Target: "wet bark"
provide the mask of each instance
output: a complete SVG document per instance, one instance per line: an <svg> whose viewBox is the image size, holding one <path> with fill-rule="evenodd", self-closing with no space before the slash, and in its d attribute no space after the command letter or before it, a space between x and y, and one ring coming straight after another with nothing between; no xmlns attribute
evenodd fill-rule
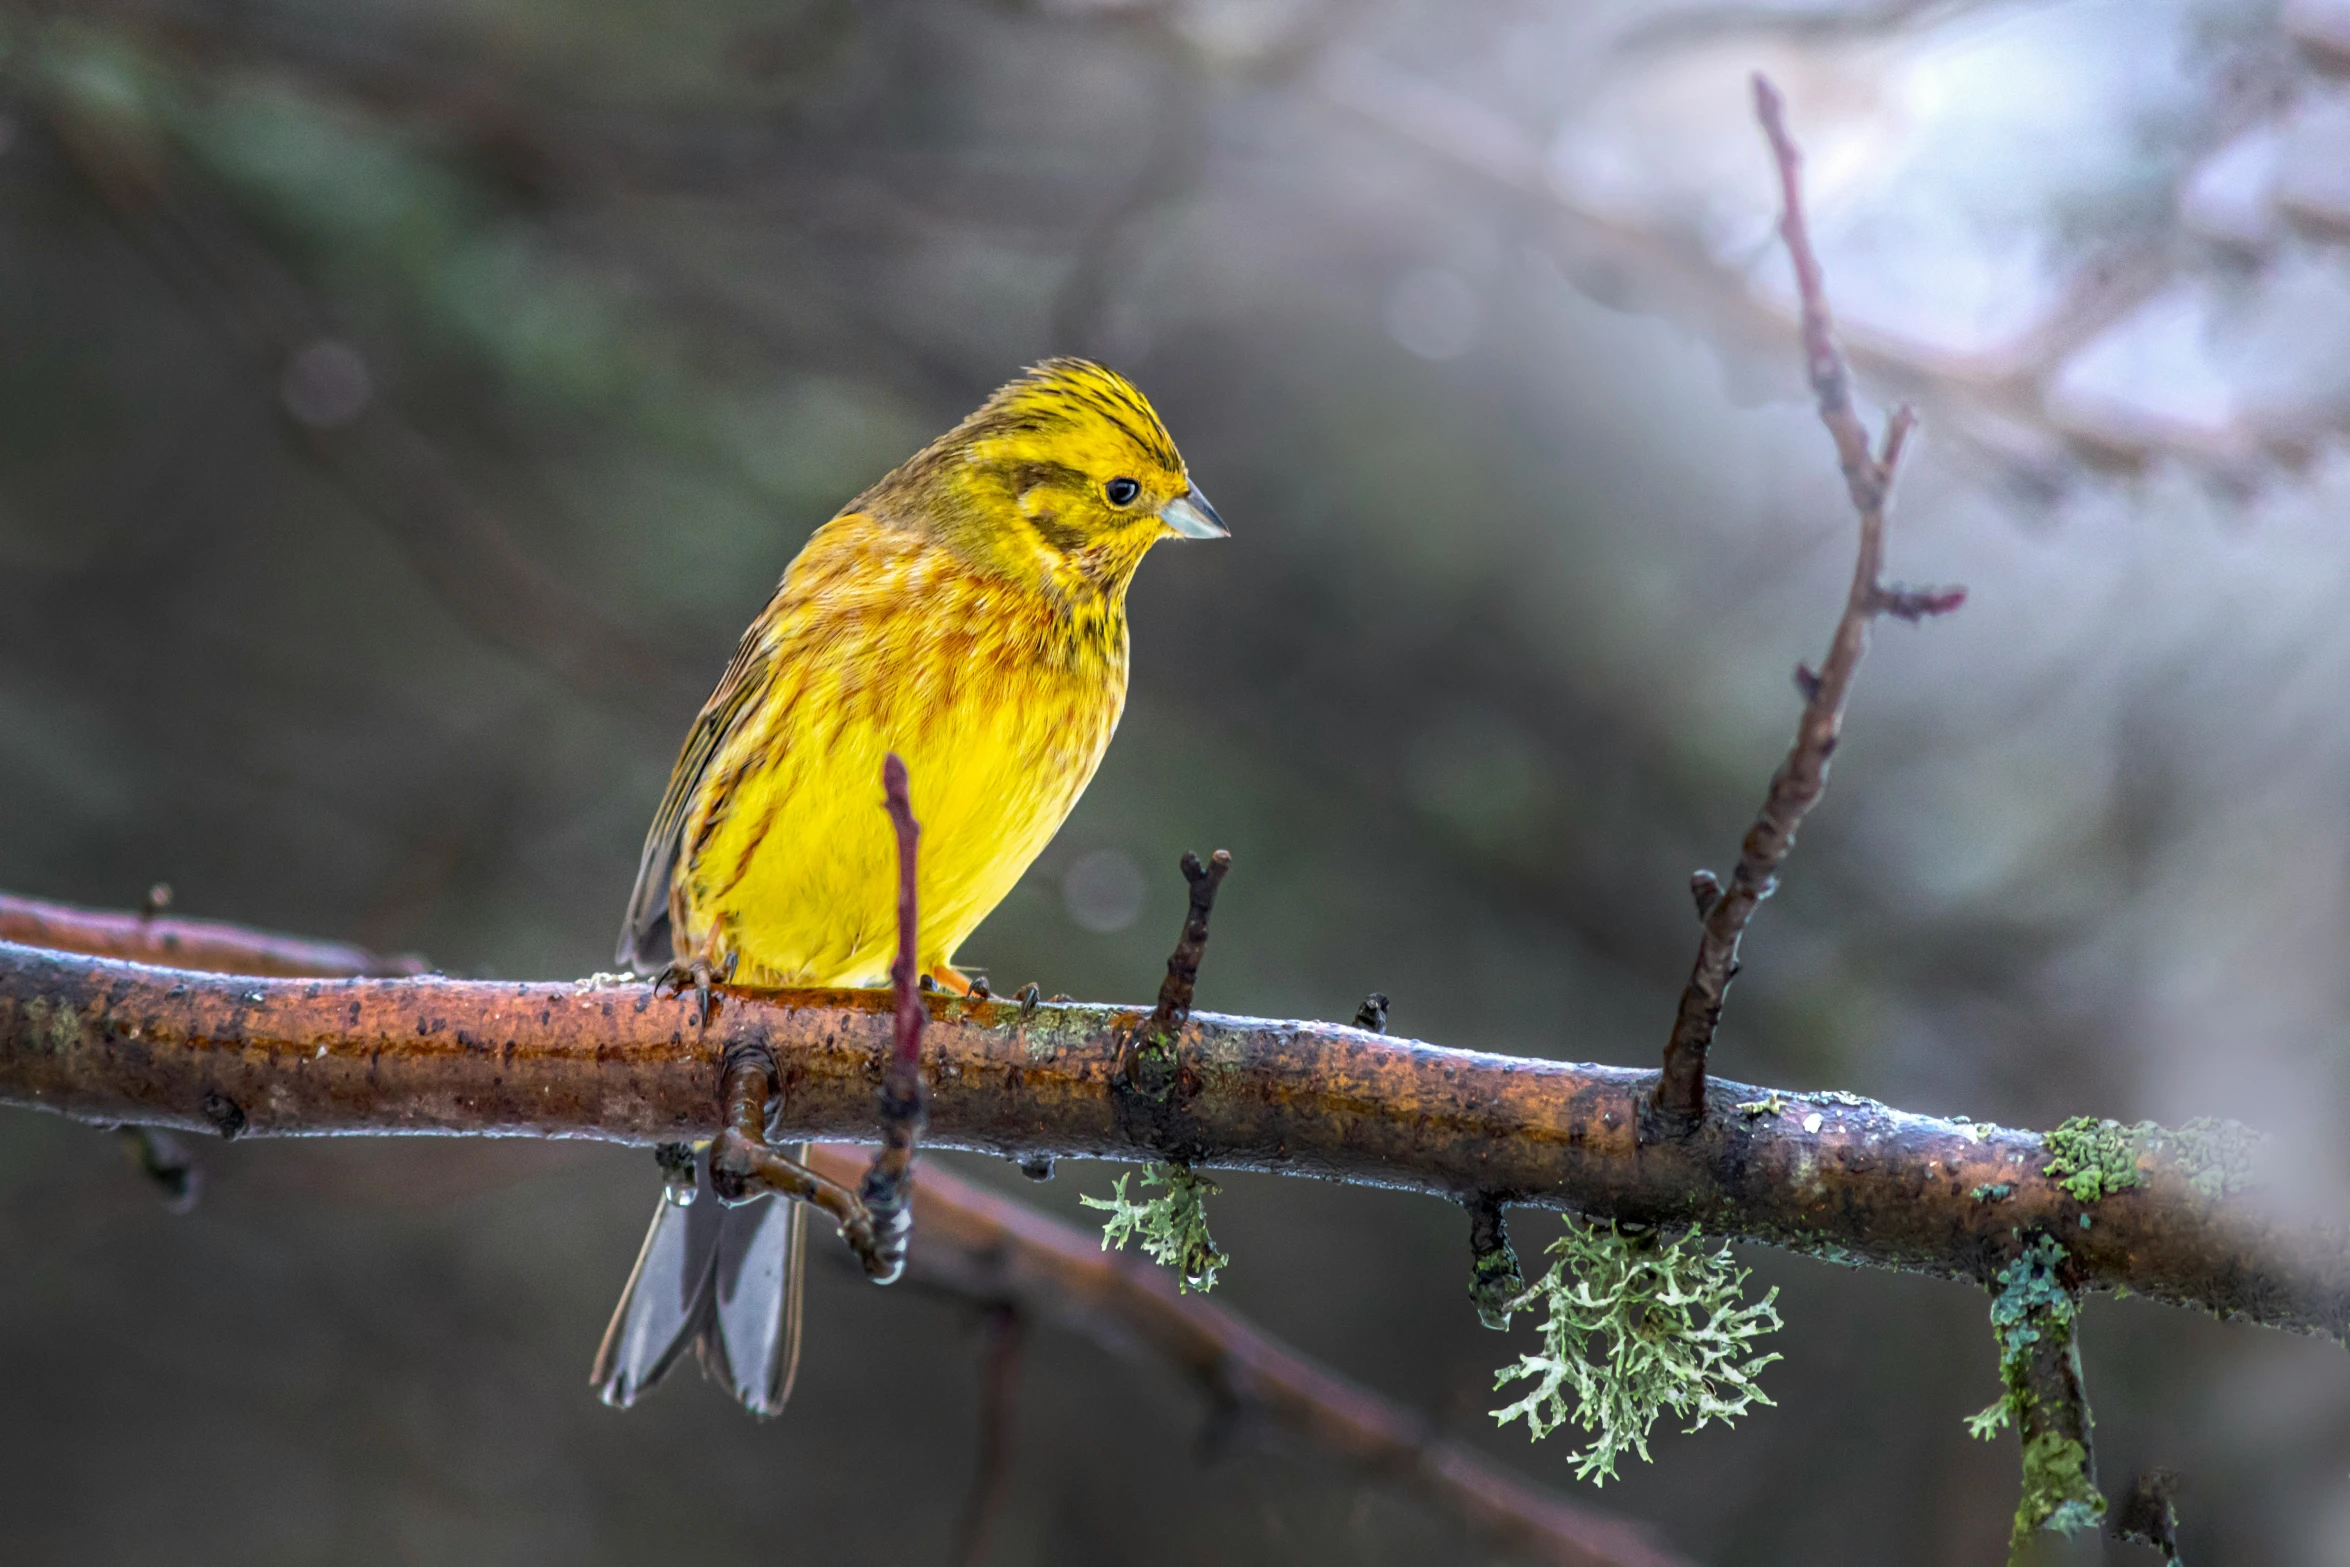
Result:
<svg viewBox="0 0 2350 1567"><path fill-rule="evenodd" d="M2253 1194L2214 1199L2193 1190L2189 1171L2148 1156L2142 1184L2083 1205L2046 1175L2039 1134L1914 1115L1845 1095L1774 1094L1714 1079L1704 1120L1688 1136L1642 1143L1639 1112L1656 1073L1464 1052L1325 1023L1192 1014L1177 1034L1175 1078L1167 1097L1143 1104L1118 1072L1121 1051L1149 1008L928 996L923 1058L931 1142L1031 1161L1060 1156L1173 1160L1559 1208L1623 1220L1683 1224L1839 1261L1990 1282L2033 1232L2061 1237L2083 1287L2131 1291L2227 1318L2340 1337L2350 1322L2350 1243L2343 1232L2269 1214ZM713 1135L719 1123L719 1065L730 1045L765 1044L779 1063L778 1140L870 1140L894 1026L889 992L721 993L705 1029L690 997L657 998L649 986L399 979L280 980L204 975L0 944L0 1102L38 1106L94 1122L151 1124L238 1135L447 1134L586 1137L647 1144Z"/></svg>

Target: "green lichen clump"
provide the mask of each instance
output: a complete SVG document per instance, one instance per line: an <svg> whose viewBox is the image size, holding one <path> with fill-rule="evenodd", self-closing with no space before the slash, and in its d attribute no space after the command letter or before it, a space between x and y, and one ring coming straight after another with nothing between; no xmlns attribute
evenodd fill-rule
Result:
<svg viewBox="0 0 2350 1567"><path fill-rule="evenodd" d="M1197 1175L1183 1164L1162 1165L1154 1163L1144 1166L1141 1185L1168 1189L1139 1203L1130 1200L1125 1186L1131 1172L1119 1174L1110 1199L1081 1196L1081 1204L1111 1213L1103 1228L1103 1247L1123 1249L1129 1240L1139 1238L1145 1256L1178 1272L1181 1288L1208 1293L1229 1258L1213 1243L1205 1217L1204 1198L1220 1191L1215 1183Z"/></svg>
<svg viewBox="0 0 2350 1567"><path fill-rule="evenodd" d="M2022 1449L2022 1490L2011 1541L2011 1553L2020 1557L2033 1533L2044 1528L2067 1534L2096 1525L2107 1504L2088 1477L2088 1452L2081 1442L2044 1423L2032 1431L2035 1400L2029 1376L2034 1349L2045 1341L2071 1355L2078 1304L2059 1276L2066 1254L2052 1239L2042 1235L2002 1272L1990 1316L1999 1353L2003 1395L1967 1420L1970 1435L1987 1441L2012 1422L2028 1433Z"/></svg>
<svg viewBox="0 0 2350 1567"><path fill-rule="evenodd" d="M2031 1396L2026 1381L2031 1348L2048 1331L2069 1341L2077 1312L2076 1301L2057 1276L2066 1254L2054 1241L2042 1235L2001 1273L1990 1313L2005 1391L2000 1399L1967 1420L1971 1436L1988 1441L2022 1412Z"/></svg>
<svg viewBox="0 0 2350 1567"><path fill-rule="evenodd" d="M2054 1430L2044 1430L2023 1446L2021 1463L2023 1494L2011 1535L2011 1554L2022 1551L2031 1534L2043 1529L2068 1535L2097 1527L2107 1510L2107 1502L2087 1477L2087 1453L2083 1444Z"/></svg>
<svg viewBox="0 0 2350 1567"><path fill-rule="evenodd" d="M2051 1157L2042 1172L2055 1178L2078 1202L2093 1203L2112 1193L2142 1184L2137 1162L2139 1141L2145 1132L2161 1130L2149 1121L2130 1128L2110 1119L2071 1117L2044 1137L2044 1147Z"/></svg>
<svg viewBox="0 0 2350 1567"><path fill-rule="evenodd" d="M2046 1135L2044 1145L2051 1158L2042 1172L2055 1178L2077 1201L2092 1203L2111 1193L2143 1184L2140 1156L2166 1158L2187 1175L2191 1189L2206 1200L2218 1200L2252 1184L2253 1154L2261 1135L2237 1122L2207 1117L2193 1119L2174 1130L2148 1120L2128 1126L2109 1119L2074 1116Z"/></svg>
<svg viewBox="0 0 2350 1567"><path fill-rule="evenodd" d="M1689 1431L1746 1413L1754 1403L1771 1404L1754 1379L1778 1354L1753 1354L1755 1338L1780 1326L1773 1289L1751 1305L1741 1298L1750 1271L1733 1266L1727 1244L1709 1255L1695 1226L1675 1240L1649 1232L1628 1236L1617 1225L1586 1225L1569 1218L1565 1234L1547 1250L1554 1264L1519 1302L1546 1307L1543 1351L1498 1372L1495 1387L1530 1378L1535 1386L1523 1399L1493 1413L1500 1424L1523 1417L1536 1440L1572 1420L1594 1439L1570 1457L1578 1477L1604 1484L1626 1450L1648 1461L1647 1435L1663 1409L1693 1419Z"/></svg>

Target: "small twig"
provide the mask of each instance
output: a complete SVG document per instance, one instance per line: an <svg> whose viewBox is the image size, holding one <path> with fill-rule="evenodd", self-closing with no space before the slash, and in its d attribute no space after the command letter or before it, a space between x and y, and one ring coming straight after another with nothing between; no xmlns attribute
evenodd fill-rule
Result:
<svg viewBox="0 0 2350 1567"><path fill-rule="evenodd" d="M1182 934L1168 961L1168 971L1145 1031L1167 1037L1180 1030L1190 1013L1198 971L1209 932L1209 921L1220 884L1232 866L1229 851L1217 848L1204 868L1196 854L1186 851L1179 864L1189 886L1188 912Z"/></svg>
<svg viewBox="0 0 2350 1567"><path fill-rule="evenodd" d="M2140 1472L2127 1491L2112 1529L2117 1539L2146 1545L2162 1553L2168 1567L2182 1567L2175 1497L2185 1484L2183 1477L2170 1469L2156 1467Z"/></svg>
<svg viewBox="0 0 2350 1567"><path fill-rule="evenodd" d="M1895 409L1878 452L1853 407L1849 373L1836 343L1822 272L1806 226L1800 183L1800 154L1785 128L1782 103L1775 89L1759 74L1754 81L1756 111L1774 154L1784 206L1779 228L1792 262L1801 306L1801 343L1820 418L1832 436L1859 524L1859 543L1851 589L1827 656L1817 672L1799 665L1796 682L1806 701L1793 747L1771 781L1766 800L1744 840L1728 885L1717 890L1709 874L1692 882L1704 924L1700 945L1667 1046L1654 1103L1664 1131L1685 1131L1702 1117L1707 1058L1729 984L1737 972L1740 940L1758 905L1772 893L1799 827L1824 790L1851 685L1867 646L1870 622L1887 612L1910 621L1955 610L1964 600L1964 590L1891 588L1882 582L1885 509L1896 469L1916 417L1906 405Z"/></svg>
<svg viewBox="0 0 2350 1567"><path fill-rule="evenodd" d="M2085 1394L2077 1345L2075 1319L2069 1304L2066 1313L2043 1315L2034 1325L2039 1336L2028 1352L2024 1376L2026 1396L2019 1400L2017 1427L2024 1459L2024 1492L2011 1535L2011 1564L2032 1561L2031 1536L2045 1528L2068 1533L2095 1525L2106 1504L2096 1490L2092 1418Z"/></svg>
<svg viewBox="0 0 2350 1567"><path fill-rule="evenodd" d="M883 773L886 806L895 832L899 870L897 903L898 955L892 969L894 996L893 1047L878 1100L882 1144L863 1180L860 1196L871 1218L882 1271L869 1270L876 1283L891 1283L901 1274L913 1217L907 1198L917 1141L928 1117L920 1066L922 1029L927 1014L919 992L918 825L911 811L907 771L901 758L892 752L885 759Z"/></svg>
<svg viewBox="0 0 2350 1567"><path fill-rule="evenodd" d="M1009 1498L1019 1379L1026 1322L1017 1304L1002 1301L987 1307L986 1352L982 1373L977 1455L971 1491L958 1530L953 1559L960 1567L977 1567L984 1561L989 1537Z"/></svg>
<svg viewBox="0 0 2350 1567"><path fill-rule="evenodd" d="M1136 1028L1129 1041L1124 1069L1134 1089L1152 1098L1163 1098L1173 1085L1175 1062L1174 1043L1189 1017L1197 976L1209 932L1209 922L1218 889L1231 866L1230 852L1218 848L1204 867L1194 852L1185 851L1180 864L1190 890L1185 924L1167 965L1167 972L1152 1013Z"/></svg>
<svg viewBox="0 0 2350 1567"><path fill-rule="evenodd" d="M181 1142L167 1130L140 1126L123 1126L116 1129L136 1167L158 1187L167 1211L180 1215L191 1211L199 1201L204 1183L202 1168Z"/></svg>
<svg viewBox="0 0 2350 1567"><path fill-rule="evenodd" d="M1482 1194L1467 1204L1471 1222L1472 1274L1468 1292L1484 1327L1506 1332L1512 1311L1527 1293L1519 1261L1510 1242L1500 1201Z"/></svg>
<svg viewBox="0 0 2350 1567"><path fill-rule="evenodd" d="M1990 1312L2003 1390L1999 1399L1967 1422L1973 1435L1987 1440L2012 1422L2020 1439L2021 1492L2010 1537L2009 1567L2023 1567L2037 1559L2035 1536L2044 1530L2070 1534L2096 1527L2108 1508L2096 1485L2091 1416L2085 1396L2077 1347L2079 1304L2077 1269L2060 1244L2043 1232L1998 1277Z"/></svg>

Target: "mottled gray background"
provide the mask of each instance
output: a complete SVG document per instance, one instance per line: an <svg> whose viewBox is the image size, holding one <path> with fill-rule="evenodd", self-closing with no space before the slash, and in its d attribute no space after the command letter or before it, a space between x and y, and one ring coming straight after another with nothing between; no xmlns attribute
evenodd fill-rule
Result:
<svg viewBox="0 0 2350 1567"><path fill-rule="evenodd" d="M1030 359L1064 348L1112 359L1153 395L1235 538L1160 551L1135 588L1134 698L1105 768L1060 839L967 950L1004 988L1147 997L1180 914L1179 850L1233 850L1202 1005L1342 1019L1376 987L1405 1035L1621 1064L1653 1061L1693 945L1686 876L1729 856L1794 720L1790 667L1818 654L1850 568L1850 512L1770 308L1787 293L1743 73L1772 68L1812 155L1823 243L1872 399L1917 395L1928 423L1896 517L1896 571L1974 590L1954 621L1880 634L1827 798L1752 938L1717 1058L1729 1075L2040 1127L2072 1113L2234 1116L2268 1130L2277 1202L2340 1209L2350 893L2350 488L2336 442L2350 337L2329 7L2101 0L2031 5L1109 4L125 0L0 14L0 887L118 907L167 879L185 911L426 953L454 973L548 978L606 967L641 832L690 714L799 541L836 506ZM819 1270L798 1402L759 1426L686 1373L627 1415L595 1403L584 1373L657 1186L641 1151L428 1142L208 1147L205 1203L168 1217L107 1137L43 1115L0 1113L0 1550L9 1561L636 1563L654 1559L942 1561L972 1464L980 1336L961 1308ZM1676 1436L1598 1494L1709 1564L1999 1560L2015 1489L2013 1441L1970 1443L1960 1421L1998 1391L1983 1298L1957 1286L1752 1253L1788 1318L1765 1409L1735 1430ZM1023 1367L1014 1489L996 1562L1458 1562L1476 1549L1441 1518L1278 1444L1199 1464L1202 1403L1170 1374L1040 1330ZM2350 1373L2338 1348L2098 1298L2083 1343L2109 1482L2150 1461L2185 1469L2189 1561L2350 1564ZM1212 1210L1233 1263L1217 1298L1560 1487L1568 1443L1491 1430L1491 1372L1533 1341L1476 1327L1460 1214L1420 1198L1240 1176ZM1070 1164L1050 1187L953 1161L1068 1215L1108 1172ZM2063 314L2100 266L2137 291Z"/></svg>

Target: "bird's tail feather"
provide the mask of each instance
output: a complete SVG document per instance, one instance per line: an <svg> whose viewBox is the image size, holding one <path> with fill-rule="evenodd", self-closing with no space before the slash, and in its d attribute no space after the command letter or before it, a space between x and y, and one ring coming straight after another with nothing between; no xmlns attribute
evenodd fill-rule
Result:
<svg viewBox="0 0 2350 1567"><path fill-rule="evenodd" d="M734 1208L723 1207L711 1191L706 1150L696 1160L696 1200L682 1207L664 1195L595 1360L590 1381L607 1404L625 1408L664 1375L690 1346L706 1371L754 1414L778 1414L791 1394L799 1356L804 1274L804 1205L771 1196Z"/></svg>

